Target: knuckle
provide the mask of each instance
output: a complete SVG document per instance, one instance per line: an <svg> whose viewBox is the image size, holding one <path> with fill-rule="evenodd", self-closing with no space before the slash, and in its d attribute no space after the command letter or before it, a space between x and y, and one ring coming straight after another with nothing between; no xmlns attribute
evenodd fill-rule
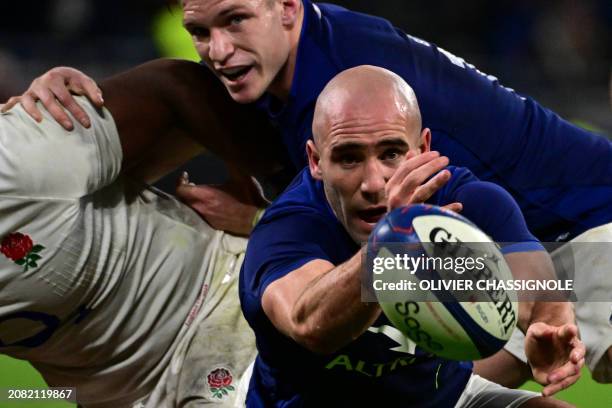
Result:
<svg viewBox="0 0 612 408"><path fill-rule="evenodd" d="M34 100L37 98L37 94L31 89L28 89L21 97L21 99L29 99Z"/></svg>
<svg viewBox="0 0 612 408"><path fill-rule="evenodd" d="M52 70L53 71L50 71L46 74L42 76L38 79L36 79L40 81L38 82L44 82L42 81L48 82L52 82L57 81L60 76Z"/></svg>
<svg viewBox="0 0 612 408"><path fill-rule="evenodd" d="M74 108L74 103L72 102L72 98L69 93L62 92L58 92L56 95L57 100L59 100L63 105L67 107Z"/></svg>
<svg viewBox="0 0 612 408"><path fill-rule="evenodd" d="M37 98L46 105L52 103L54 98L49 94L48 93L44 93ZM36 99L29 95L28 94L29 98L27 99L31 99L33 101Z"/></svg>

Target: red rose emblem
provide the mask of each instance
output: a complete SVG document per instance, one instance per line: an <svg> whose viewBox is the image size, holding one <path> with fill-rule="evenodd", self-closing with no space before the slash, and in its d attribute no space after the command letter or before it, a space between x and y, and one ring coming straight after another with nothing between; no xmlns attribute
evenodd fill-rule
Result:
<svg viewBox="0 0 612 408"><path fill-rule="evenodd" d="M22 259L32 250L33 246L33 242L31 238L27 235L20 233L12 233L5 237L2 241L0 245L0 252L10 259L14 261Z"/></svg>
<svg viewBox="0 0 612 408"><path fill-rule="evenodd" d="M223 368L217 368L208 374L207 378L209 386L213 388L220 388L227 387L231 384L233 380L232 376L229 371Z"/></svg>

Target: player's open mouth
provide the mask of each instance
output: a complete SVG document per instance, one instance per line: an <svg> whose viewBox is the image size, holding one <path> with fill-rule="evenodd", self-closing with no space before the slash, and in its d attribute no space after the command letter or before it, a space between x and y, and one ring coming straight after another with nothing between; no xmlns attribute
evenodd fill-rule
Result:
<svg viewBox="0 0 612 408"><path fill-rule="evenodd" d="M376 224L386 213L388 209L384 206L378 206L376 207L372 207L363 210L357 211L357 214L360 219L369 224Z"/></svg>
<svg viewBox="0 0 612 408"><path fill-rule="evenodd" d="M252 65L246 66L239 66L231 68L219 69L218 71L222 77L226 78L229 82L237 82L244 78L249 72L252 68Z"/></svg>

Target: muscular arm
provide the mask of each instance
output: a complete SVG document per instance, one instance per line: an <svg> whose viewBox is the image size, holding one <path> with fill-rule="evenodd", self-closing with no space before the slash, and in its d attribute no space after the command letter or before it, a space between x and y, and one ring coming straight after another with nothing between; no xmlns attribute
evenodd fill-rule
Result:
<svg viewBox="0 0 612 408"><path fill-rule="evenodd" d="M573 308L570 302L556 302L534 301L535 298L544 299L548 296L552 296L553 299L560 300L561 295L557 296L549 293L542 293L540 297L535 293L525 294L531 299L525 300L521 300L519 304L519 319L518 324L522 331L526 332L528 327L533 323L538 322L543 322L555 326L560 326L564 324L575 322ZM512 272L515 279L548 280L555 279L554 268L552 261L548 253L544 251L535 251L531 252L521 252L506 254L505 258Z"/></svg>
<svg viewBox="0 0 612 408"><path fill-rule="evenodd" d="M251 174L265 174L273 171L280 156L278 142L274 140L274 132L263 117L255 111L254 106L245 106L234 103L217 79L204 67L193 62L174 60L155 60L101 82L107 108L111 111L119 132L124 153L124 168L128 171L138 167L137 171L150 179L162 174L200 152L196 144L202 145L228 162L234 164L241 170Z"/></svg>
<svg viewBox="0 0 612 408"><path fill-rule="evenodd" d="M376 319L382 311L377 303L362 303L361 298L361 269L362 255L361 251L347 261L337 266L321 259L313 260L270 284L264 292L262 299L263 310L277 329L311 351L322 354L332 353L361 335Z"/></svg>

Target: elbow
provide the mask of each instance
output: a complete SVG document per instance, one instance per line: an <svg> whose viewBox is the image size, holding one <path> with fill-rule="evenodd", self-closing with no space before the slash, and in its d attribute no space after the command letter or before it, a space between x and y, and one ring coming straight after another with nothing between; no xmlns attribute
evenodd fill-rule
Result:
<svg viewBox="0 0 612 408"><path fill-rule="evenodd" d="M299 324L295 326L291 337L299 344L311 352L320 355L329 355L339 350L343 346L334 340L334 336L327 331L321 328L323 327L305 323L307 324Z"/></svg>
<svg viewBox="0 0 612 408"><path fill-rule="evenodd" d="M290 317L292 329L290 335L291 338L303 347L316 354L323 355L328 355L334 353L344 345L338 342L338 336L334 335L334 330L324 323L330 321L314 314L307 313L303 308L295 307Z"/></svg>

